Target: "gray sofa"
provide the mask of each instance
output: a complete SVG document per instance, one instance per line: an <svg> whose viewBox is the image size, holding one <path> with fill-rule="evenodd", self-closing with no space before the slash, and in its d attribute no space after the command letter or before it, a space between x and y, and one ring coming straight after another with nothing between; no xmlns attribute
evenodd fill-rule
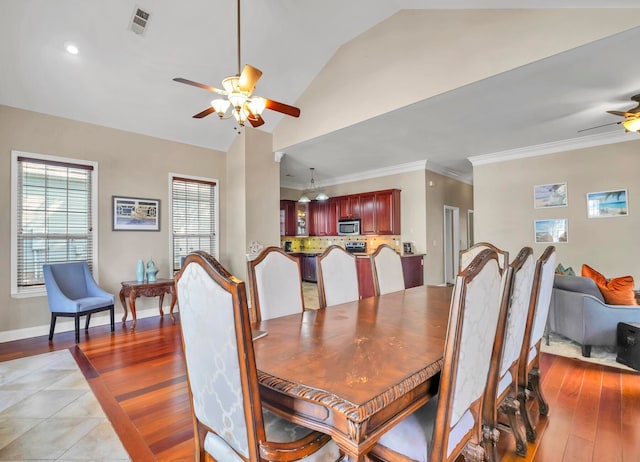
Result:
<svg viewBox="0 0 640 462"><path fill-rule="evenodd" d="M629 322L640 323L640 306L606 305L600 291L592 279L585 277L555 275L547 327L548 331L555 332L582 345L582 356L589 357L591 353L591 346L615 346L617 325L620 322Z"/></svg>

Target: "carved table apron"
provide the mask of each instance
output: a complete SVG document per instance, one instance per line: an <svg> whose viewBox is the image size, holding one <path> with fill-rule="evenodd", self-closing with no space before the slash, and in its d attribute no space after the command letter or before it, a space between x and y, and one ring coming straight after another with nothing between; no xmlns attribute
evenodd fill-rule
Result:
<svg viewBox="0 0 640 462"><path fill-rule="evenodd" d="M176 296L174 283L174 279L158 279L152 282L126 281L122 282L122 287L119 294L120 300L124 310L124 315L121 322L125 323L128 313L126 298L128 298L132 317L132 329L135 329L137 319L136 312L135 299L140 296L149 297L154 297L159 296L159 310L160 316L164 315L162 306L165 294L171 294L170 315L173 323L175 323L175 318L173 314L174 306L176 302Z"/></svg>
<svg viewBox="0 0 640 462"><path fill-rule="evenodd" d="M289 420L331 435L351 461L361 461L383 433L423 404L437 392L439 372L442 364L451 293L451 288L420 286L403 291L255 323L252 327L269 332L266 336L253 342L262 402L270 409Z"/></svg>

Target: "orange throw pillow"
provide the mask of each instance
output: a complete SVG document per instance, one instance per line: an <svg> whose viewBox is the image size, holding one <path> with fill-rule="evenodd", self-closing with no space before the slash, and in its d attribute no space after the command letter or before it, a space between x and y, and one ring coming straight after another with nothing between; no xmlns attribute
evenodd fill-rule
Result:
<svg viewBox="0 0 640 462"><path fill-rule="evenodd" d="M612 305L637 305L634 290L634 280L632 276L624 276L608 280L599 272L585 264L582 265L582 276L592 278L601 292L606 303Z"/></svg>

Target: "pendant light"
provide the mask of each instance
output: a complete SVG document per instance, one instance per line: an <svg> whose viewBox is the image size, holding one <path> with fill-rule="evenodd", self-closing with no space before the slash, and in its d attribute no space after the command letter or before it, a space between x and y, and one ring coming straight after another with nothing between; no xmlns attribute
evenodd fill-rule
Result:
<svg viewBox="0 0 640 462"><path fill-rule="evenodd" d="M322 192L318 192L315 183L314 176L314 172L315 168L311 167L310 169L311 173L310 186L308 192L310 196L316 195L315 200L322 201L329 199L329 197L326 193ZM310 197L306 194L303 189L303 194L298 200L298 202L303 203L307 203L311 201Z"/></svg>

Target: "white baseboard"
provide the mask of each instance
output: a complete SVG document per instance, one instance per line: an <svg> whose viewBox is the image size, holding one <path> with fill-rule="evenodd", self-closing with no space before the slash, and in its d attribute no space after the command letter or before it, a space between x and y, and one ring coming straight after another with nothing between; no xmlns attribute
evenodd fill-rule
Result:
<svg viewBox="0 0 640 462"><path fill-rule="evenodd" d="M50 324L38 326L1 332L0 333L0 342L5 342L43 336L48 336ZM63 332L73 332L75 327L73 318L58 317L56 324L53 341L55 341L55 334ZM108 311L92 314L89 328L101 325L108 325L110 322ZM160 315L157 307L140 310L137 310L137 320ZM116 327L121 323L122 311L116 311L115 316L115 321ZM127 325L131 327L131 313L128 314L127 321ZM169 314L169 307L162 307L165 314ZM84 330L84 317L81 321L81 330Z"/></svg>

